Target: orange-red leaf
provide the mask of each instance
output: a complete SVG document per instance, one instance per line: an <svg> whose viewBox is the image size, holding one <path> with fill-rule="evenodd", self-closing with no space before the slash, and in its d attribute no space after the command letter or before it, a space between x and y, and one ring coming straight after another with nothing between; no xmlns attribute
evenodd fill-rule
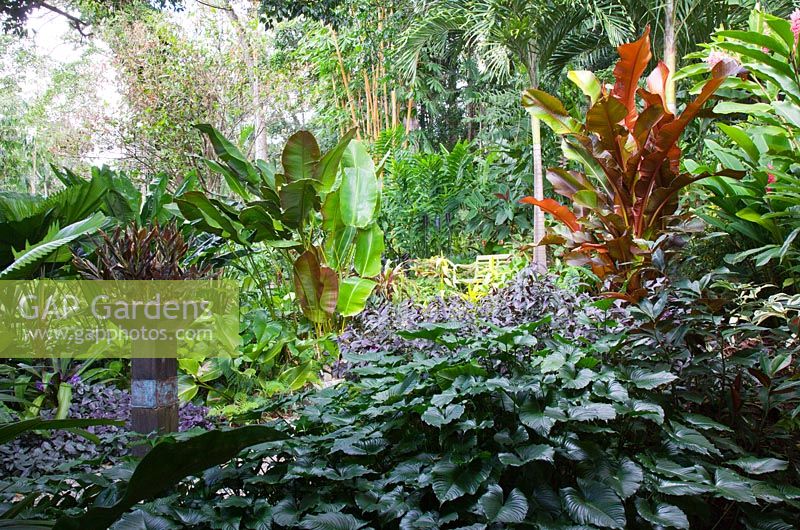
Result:
<svg viewBox="0 0 800 530"><path fill-rule="evenodd" d="M669 79L670 73L669 69L663 61L659 61L657 66L649 75L646 81L647 85L647 89L650 93L660 96L661 104L664 109L668 109L668 106L666 98L667 84Z"/></svg>
<svg viewBox="0 0 800 530"><path fill-rule="evenodd" d="M703 87L697 98L686 106L680 117L660 128L656 140L656 151L648 155L642 163L640 167L642 178L649 179L660 168L686 127L699 113L703 106L712 96L728 76L732 75L739 69L739 65L733 61L721 61L712 69L712 77Z"/></svg>
<svg viewBox="0 0 800 530"><path fill-rule="evenodd" d="M631 43L624 44L618 47L620 58L614 69L615 84L612 91L612 95L617 98L624 104L628 111L625 121L627 128L632 128L637 116L637 111L635 101L635 96L639 80L643 74L647 65L652 57L650 49L650 29L649 24L640 39Z"/></svg>
<svg viewBox="0 0 800 530"><path fill-rule="evenodd" d="M529 196L521 199L521 203L534 205L549 213L569 227L571 231L576 232L581 228L574 213L567 207L552 199L547 198L540 200Z"/></svg>

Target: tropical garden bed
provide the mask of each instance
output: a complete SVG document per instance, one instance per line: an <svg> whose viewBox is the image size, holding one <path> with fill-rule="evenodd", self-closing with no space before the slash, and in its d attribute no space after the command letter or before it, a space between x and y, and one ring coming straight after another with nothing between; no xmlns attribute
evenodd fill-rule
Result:
<svg viewBox="0 0 800 530"><path fill-rule="evenodd" d="M588 56L551 52L546 83L532 73L539 68L498 25L482 37L503 39L504 57L521 72L524 138L497 138L463 121L469 141L446 139L444 118L461 104L455 96L445 113L435 95L402 109L424 123L400 122L396 96L379 85L390 76L378 62L357 81L344 70L368 14L360 5L282 11L262 2L270 31L332 37L314 51L335 51L336 62L314 72L334 77L335 114L338 135L318 125L292 133L271 158L257 129L231 140L216 125L192 123L192 141L202 141L186 173L145 174L93 167L89 176L53 165L51 194L0 191L0 286L71 282L231 282L239 293L232 331L215 335L213 342L176 341L176 361L141 379L142 359L125 359L125 342L99 342L79 359L52 347L44 357L13 358L13 336L21 321L6 319L0 345L0 443L0 527L80 529L276 529L701 528L792 529L800 522L800 264L800 168L796 135L800 128L800 11L733 8L715 15L730 23L691 48L678 71L667 25L626 5L629 24L653 20L667 63L653 60L650 25L618 47L613 65L603 59L617 35L606 4L539 3L544 13L504 1L506 22L542 29L559 14L591 36ZM418 23L405 28L403 49L375 48L400 62L415 56L413 68L430 83L442 69L443 41L459 48L448 60L471 62L486 44L475 36L481 5L420 7ZM172 428L142 429L135 411L148 399L168 405ZM111 40L131 13L95 14ZM254 38L226 2L240 39ZM572 69L560 83L560 61L571 67L592 64L598 71ZM231 320L214 314L214 329L230 330ZM400 23L384 12L379 29ZM477 74L469 67L450 78L454 81ZM553 163L542 185L541 162ZM490 76L493 90L509 90Z"/></svg>

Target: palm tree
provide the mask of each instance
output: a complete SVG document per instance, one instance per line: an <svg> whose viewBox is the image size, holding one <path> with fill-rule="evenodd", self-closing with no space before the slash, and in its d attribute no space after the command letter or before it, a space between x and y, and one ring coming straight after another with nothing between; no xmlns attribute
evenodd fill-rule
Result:
<svg viewBox="0 0 800 530"><path fill-rule="evenodd" d="M412 78L416 75L416 66L422 49L443 47L453 33L463 34L465 45L483 65L486 71L498 77L508 76L517 63L527 71L529 84L536 89L546 80L555 78L572 59L581 54L603 53L609 42L615 44L622 42L631 32L630 21L607 0L587 0L582 2L571 0L439 0L427 6L424 13L418 18L421 22L408 30L398 59ZM538 119L531 115L533 154L534 196L543 199L543 178L540 123ZM537 206L534 213L534 243L538 244L544 236L544 213ZM536 246L534 262L539 270L546 270L546 252L544 246Z"/></svg>

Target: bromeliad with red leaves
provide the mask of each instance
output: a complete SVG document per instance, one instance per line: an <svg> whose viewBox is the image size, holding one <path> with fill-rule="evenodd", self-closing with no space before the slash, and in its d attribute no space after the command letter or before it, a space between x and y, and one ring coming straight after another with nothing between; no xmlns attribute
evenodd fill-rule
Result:
<svg viewBox="0 0 800 530"><path fill-rule="evenodd" d="M611 279L613 287L626 291L621 297L635 299L644 294L642 273L649 264L655 241L667 228L677 209L679 191L690 183L708 175L691 175L681 172L681 151L678 141L682 133L726 78L738 71L739 65L732 61L722 61L714 67L711 78L702 88L697 98L686 106L679 116L669 111L665 94L670 71L662 61L646 78L646 89L638 85L651 58L649 26L641 38L618 48L620 58L613 71L615 82L612 89L605 88L591 72L571 72L569 76L591 100L584 124L572 118L558 99L542 91L530 89L523 94L523 106L562 137L562 147L565 157L581 167L582 171L559 168L548 169L547 177L556 192L572 201L571 209L552 199L523 198L521 202L538 206L569 228L557 237L549 237L545 242L564 242L569 246L568 263L588 265L598 277Z"/></svg>

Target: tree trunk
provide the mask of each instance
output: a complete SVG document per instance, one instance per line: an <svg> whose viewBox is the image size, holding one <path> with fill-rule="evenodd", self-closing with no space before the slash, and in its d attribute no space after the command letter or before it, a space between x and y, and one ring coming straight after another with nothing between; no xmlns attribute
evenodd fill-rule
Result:
<svg viewBox="0 0 800 530"><path fill-rule="evenodd" d="M541 124L539 119L531 115L532 146L533 152L534 197L540 200L544 199L543 188L543 173L541 135ZM537 206L534 206L534 230L533 237L535 246L539 244L545 235L545 220L543 210ZM543 273L547 271L547 255L545 246L536 246L533 255L533 262L537 271ZM531 87L538 88L537 61L533 51L529 51L527 66Z"/></svg>
<svg viewBox="0 0 800 530"><path fill-rule="evenodd" d="M253 121L254 159L267 159L267 137L266 122L261 94L261 84L258 67L259 47L253 44L250 39L249 31L232 6L230 0L226 0L224 10L231 21L239 41L248 70L253 108Z"/></svg>
<svg viewBox="0 0 800 530"><path fill-rule="evenodd" d="M668 110L675 115L676 112L676 90L674 78L677 62L677 50L675 32L675 27L676 23L675 16L675 0L665 0L664 15L664 41L663 60L669 70L669 74L666 86L665 94Z"/></svg>

